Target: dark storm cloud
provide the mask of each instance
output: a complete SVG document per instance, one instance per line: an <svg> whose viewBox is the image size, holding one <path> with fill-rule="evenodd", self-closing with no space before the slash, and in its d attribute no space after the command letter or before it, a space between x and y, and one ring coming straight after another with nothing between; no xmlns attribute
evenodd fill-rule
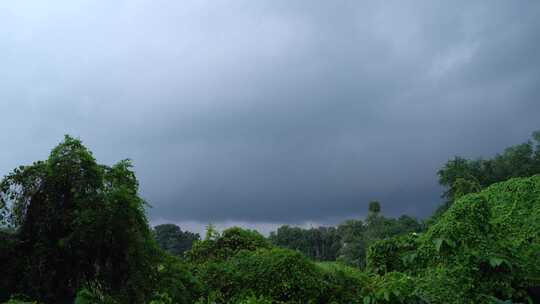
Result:
<svg viewBox="0 0 540 304"><path fill-rule="evenodd" d="M52 4L5 2L0 3L0 105L3 148L0 152L0 171L5 172L17 165L43 158L65 132L82 138L99 160L109 163L127 157L134 159L143 195L154 207L149 212L153 221L272 223L335 222L348 217L363 216L369 200L380 199L386 214L428 216L440 201L435 171L451 156L458 154L470 157L489 156L506 146L526 140L532 130L540 129L540 41L536 36L540 29L540 5L533 1L389 1L140 1L63 1Z"/></svg>

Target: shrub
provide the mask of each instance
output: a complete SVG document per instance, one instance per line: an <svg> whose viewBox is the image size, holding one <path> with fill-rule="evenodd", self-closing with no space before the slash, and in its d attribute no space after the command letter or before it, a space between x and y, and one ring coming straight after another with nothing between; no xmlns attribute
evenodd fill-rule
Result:
<svg viewBox="0 0 540 304"><path fill-rule="evenodd" d="M96 281L87 283L85 287L81 288L77 293L73 304L116 304L117 302L111 297L105 293L102 286L98 281Z"/></svg>
<svg viewBox="0 0 540 304"><path fill-rule="evenodd" d="M212 237L208 237L204 240L194 242L193 248L185 254L190 262L198 263L210 260L225 260L242 250L248 250L252 251L261 248L271 248L269 241L256 231L243 229L238 227L233 227L228 229L227 229L220 235L214 235L213 233L209 233Z"/></svg>
<svg viewBox="0 0 540 304"><path fill-rule="evenodd" d="M409 271L411 265L417 265L417 241L418 233L410 233L410 234L389 238L377 241L370 246L367 253L367 270L379 274L383 274L387 272L400 271L402 272Z"/></svg>
<svg viewBox="0 0 540 304"><path fill-rule="evenodd" d="M323 279L325 283L325 289L321 296L321 303L348 303L352 304L357 303L363 303L363 289L368 282L369 278L367 274L355 268L338 263L333 262L333 263L326 262L317 264L323 270Z"/></svg>
<svg viewBox="0 0 540 304"><path fill-rule="evenodd" d="M424 233L415 238L395 238L378 242L370 248L368 258L369 269L373 272L381 274L396 270L412 275L416 283L415 294L430 303L492 303L494 298L521 302L538 301L536 292L540 285L540 216L540 175L528 178L519 178L496 184L478 193L466 195L459 199Z"/></svg>
<svg viewBox="0 0 540 304"><path fill-rule="evenodd" d="M39 304L38 302L27 299L24 297L20 298L18 297L14 297L16 298L12 298L3 304Z"/></svg>
<svg viewBox="0 0 540 304"><path fill-rule="evenodd" d="M268 297L278 301L288 302L287 301L306 303L316 303L322 295L325 285L323 278L323 272L311 261L299 252L277 248L270 249L260 249L253 252L245 251L241 252L231 259L231 263L240 275L241 285L246 290L250 290L256 295Z"/></svg>
<svg viewBox="0 0 540 304"><path fill-rule="evenodd" d="M235 302L235 304L273 304L276 302L266 297L247 296L247 297L241 299Z"/></svg>
<svg viewBox="0 0 540 304"><path fill-rule="evenodd" d="M376 275L372 277L368 285L363 290L364 295L363 300L363 304L398 303L405 303L409 304L420 303L425 303L415 292L415 283L414 278L403 273L397 272L389 272L382 276Z"/></svg>
<svg viewBox="0 0 540 304"><path fill-rule="evenodd" d="M192 274L186 265L178 258L165 253L163 255L162 261L158 267L157 282L156 287L154 291L155 295L153 298L154 301L161 301L166 303L166 298L170 298L171 303L180 304L192 304L202 293L202 287L200 281L195 277Z"/></svg>

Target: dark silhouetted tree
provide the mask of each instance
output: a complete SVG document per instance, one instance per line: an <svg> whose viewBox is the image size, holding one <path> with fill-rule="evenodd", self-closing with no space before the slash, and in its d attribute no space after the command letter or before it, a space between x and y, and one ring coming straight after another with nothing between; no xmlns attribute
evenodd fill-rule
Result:
<svg viewBox="0 0 540 304"><path fill-rule="evenodd" d="M48 303L72 303L76 291L87 282L98 280L106 291L133 303L143 303L155 276L155 261L159 253L150 232L144 210L145 203L138 195L138 182L127 159L111 167L97 164L90 151L77 139L67 136L64 141L53 149L48 159L17 168L0 182L0 205L9 207L6 220L16 229L16 252L23 253L18 260L20 271L17 278L17 293L24 293Z"/></svg>
<svg viewBox="0 0 540 304"><path fill-rule="evenodd" d="M375 214L375 215L380 213L381 209L380 204L378 201L371 201L369 204L369 213L371 214Z"/></svg>
<svg viewBox="0 0 540 304"><path fill-rule="evenodd" d="M200 239L199 234L194 233L187 231L182 231L181 228L176 225L172 224L162 224L154 227L154 236L159 246L164 250L174 255L181 255L188 250L192 248L193 242Z"/></svg>

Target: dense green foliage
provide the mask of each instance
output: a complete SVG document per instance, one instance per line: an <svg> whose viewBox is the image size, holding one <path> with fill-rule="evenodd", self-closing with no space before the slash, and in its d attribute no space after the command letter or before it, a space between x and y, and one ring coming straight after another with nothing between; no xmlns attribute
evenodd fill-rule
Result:
<svg viewBox="0 0 540 304"><path fill-rule="evenodd" d="M375 243L370 249L368 255L368 269L383 276L399 272L409 276L415 283L409 294L430 303L491 303L493 297L518 302L528 302L540 286L540 175L528 178L515 179L496 184L477 194L470 194L459 199L425 233L389 239Z"/></svg>
<svg viewBox="0 0 540 304"><path fill-rule="evenodd" d="M208 233L204 240L195 242L192 249L186 253L187 256L190 262L196 263L202 261L226 260L243 250L255 250L261 248L270 248L270 244L262 235L255 231L242 229L238 227L233 227L226 230L220 234L213 230L212 226L209 226Z"/></svg>
<svg viewBox="0 0 540 304"><path fill-rule="evenodd" d="M153 230L155 239L158 245L164 250L173 255L181 256L192 247L194 241L200 240L199 234L194 233L187 231L182 231L181 228L176 225L172 224L163 224L156 226Z"/></svg>
<svg viewBox="0 0 540 304"><path fill-rule="evenodd" d="M17 263L14 263L13 257L17 255L16 249L17 241L14 234L9 232L0 230L0 267L2 267L0 279L0 299L5 299L9 297L12 292L17 284L16 280L13 280L19 271Z"/></svg>
<svg viewBox="0 0 540 304"><path fill-rule="evenodd" d="M47 160L17 168L0 181L0 302L12 304L35 303L116 304L133 303L168 304L176 303L219 304L225 303L242 304L358 303L367 304L390 303L540 303L540 176L538 172L540 149L531 142L510 148L491 160L452 159L439 173L448 202L427 226L408 216L388 218L381 215L381 203L374 201L369 204L368 215L364 220L348 220L335 227L303 228L283 226L266 238L257 232L234 227L218 232L210 224L204 239L170 224L149 228L145 213L145 203L138 195L138 183L128 160L112 166L99 165L80 141L67 136L51 153ZM540 132L533 137L540 143Z"/></svg>
<svg viewBox="0 0 540 304"><path fill-rule="evenodd" d="M348 265L354 266L362 268L365 266L365 258L368 247L375 241L389 237L406 234L412 232L419 232L422 228L422 224L415 219L411 217L404 215L397 219L384 217L379 213L381 209L379 202L371 202L369 208L369 215L365 221L359 220L348 220L335 227L322 227L306 229L285 225L278 228L276 232L271 233L269 239L274 245L300 251L307 256L320 261L334 261L338 260Z"/></svg>
<svg viewBox="0 0 540 304"><path fill-rule="evenodd" d="M447 189L442 196L447 200L436 213L437 216L444 212L454 200L466 194L476 192L494 183L504 181L514 177L527 177L536 174L540 174L540 131L533 132L533 140L525 143L513 146L506 149L502 154L498 154L491 159L479 159L471 160L460 157L456 157L448 161L441 170L438 171L439 183Z"/></svg>
<svg viewBox="0 0 540 304"><path fill-rule="evenodd" d="M273 303L361 303L361 290L367 279L366 275L357 270L336 264L317 264L299 252L286 249L272 247L261 235L255 232L238 228L229 228L222 233L198 242L188 254L192 262L194 274L198 277L206 288L204 298L209 303L243 303L243 301L269 301Z"/></svg>
<svg viewBox="0 0 540 304"><path fill-rule="evenodd" d="M314 259L322 261L335 261L339 255L339 251L342 245L341 237L338 231L335 227L321 227L306 229L298 227L292 227L288 225L283 225L274 232L271 232L269 239L274 245L282 247L301 251L304 254Z"/></svg>
<svg viewBox="0 0 540 304"><path fill-rule="evenodd" d="M54 149L46 161L40 161L28 166L21 166L5 177L0 184L0 199L6 207L10 207L9 217L4 219L17 231L10 237L12 245L7 251L5 265L13 265L6 276L2 276L8 283L7 290L11 293L21 293L49 303L70 303L78 289L87 282L98 280L105 291L133 303L143 303L157 275L153 266L159 255L148 227L144 209L144 201L137 195L138 183L128 161L122 161L111 167L98 165L89 151L77 140L66 136L66 140Z"/></svg>

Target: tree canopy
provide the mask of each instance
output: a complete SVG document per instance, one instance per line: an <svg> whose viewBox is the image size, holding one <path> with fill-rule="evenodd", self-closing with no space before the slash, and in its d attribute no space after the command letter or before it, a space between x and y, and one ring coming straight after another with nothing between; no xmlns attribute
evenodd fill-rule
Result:
<svg viewBox="0 0 540 304"><path fill-rule="evenodd" d="M540 174L540 131L533 132L532 139L524 143L506 148L504 152L496 155L490 159L478 159L472 160L457 156L447 162L438 172L439 182L446 189L442 195L446 202L441 207L437 214L444 212L454 200L466 194L476 192L494 183L504 181L514 177L527 177L536 174Z"/></svg>
<svg viewBox="0 0 540 304"><path fill-rule="evenodd" d="M47 160L16 168L0 182L0 201L4 209L4 221L15 229L13 256L7 258L14 261L13 278L17 277L18 284L15 291L52 303L71 302L78 288L97 279L106 291L112 293L123 292L121 296L135 303L142 302L153 277L152 262L158 254L148 226L144 208L145 202L138 195L138 183L129 160L124 160L110 167L98 164L88 149L77 139L66 136L63 142L53 149ZM16 253L22 253L21 259Z"/></svg>
<svg viewBox="0 0 540 304"><path fill-rule="evenodd" d="M155 239L158 245L164 250L171 254L179 256L183 255L187 251L192 248L193 242L200 240L199 234L186 231L182 231L181 228L174 224L163 224L155 226L153 230Z"/></svg>
<svg viewBox="0 0 540 304"><path fill-rule="evenodd" d="M369 203L368 212L368 216L364 221L360 220L348 220L334 227L321 227L306 229L284 225L278 228L276 232L271 232L269 239L275 245L285 248L297 250L316 260L323 261L334 261L338 260L348 265L355 266L361 268L365 267L365 259L368 248L374 241L389 237L408 233L421 231L423 226L417 219L406 215L401 216L397 219L385 217L380 214L381 206L378 201L373 201Z"/></svg>

